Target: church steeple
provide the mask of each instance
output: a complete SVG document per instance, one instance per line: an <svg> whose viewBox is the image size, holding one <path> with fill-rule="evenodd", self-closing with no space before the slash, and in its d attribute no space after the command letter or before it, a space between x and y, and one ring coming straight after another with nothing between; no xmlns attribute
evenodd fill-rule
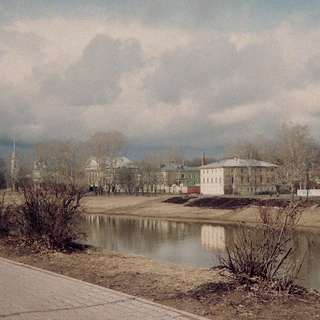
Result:
<svg viewBox="0 0 320 320"><path fill-rule="evenodd" d="M16 144L14 139L13 150L13 151L11 159L11 170L12 188L15 189L16 189L18 180L19 167L18 164L18 158L16 152Z"/></svg>

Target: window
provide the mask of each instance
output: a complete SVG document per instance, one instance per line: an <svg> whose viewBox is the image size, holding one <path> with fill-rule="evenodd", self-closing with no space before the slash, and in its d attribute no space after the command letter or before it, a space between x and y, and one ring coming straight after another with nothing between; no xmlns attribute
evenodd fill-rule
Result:
<svg viewBox="0 0 320 320"><path fill-rule="evenodd" d="M215 183L217 183L217 176L215 179Z"/></svg>
<svg viewBox="0 0 320 320"><path fill-rule="evenodd" d="M262 175L261 177L260 175L260 183L262 183L263 179Z"/></svg>
<svg viewBox="0 0 320 320"><path fill-rule="evenodd" d="M211 178L211 183L213 183L213 178Z"/></svg>
<svg viewBox="0 0 320 320"><path fill-rule="evenodd" d="M209 183L209 178L207 178L207 183Z"/></svg>
<svg viewBox="0 0 320 320"><path fill-rule="evenodd" d="M203 183L205 183L205 178L203 178Z"/></svg>
<svg viewBox="0 0 320 320"><path fill-rule="evenodd" d="M241 183L243 183L243 176L241 176Z"/></svg>
<svg viewBox="0 0 320 320"><path fill-rule="evenodd" d="M243 173L243 169L241 169L241 173Z"/></svg>
<svg viewBox="0 0 320 320"><path fill-rule="evenodd" d="M221 184L221 176L219 179L219 183Z"/></svg>
<svg viewBox="0 0 320 320"><path fill-rule="evenodd" d="M247 183L249 183L250 182L250 178L248 176L247 178ZM248 191L249 191L249 190L248 189Z"/></svg>

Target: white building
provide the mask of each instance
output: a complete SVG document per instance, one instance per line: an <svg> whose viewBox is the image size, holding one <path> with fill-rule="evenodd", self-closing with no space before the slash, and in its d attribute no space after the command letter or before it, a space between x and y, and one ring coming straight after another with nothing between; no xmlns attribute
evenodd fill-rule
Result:
<svg viewBox="0 0 320 320"><path fill-rule="evenodd" d="M92 157L89 158L85 166L85 173L87 185L91 188L100 186L104 186L106 182L107 176L115 176L118 169L125 167L128 168L134 168L131 160L124 156L118 157L112 160L106 160L101 164L96 158Z"/></svg>
<svg viewBox="0 0 320 320"><path fill-rule="evenodd" d="M200 179L201 193L209 195L238 194L246 194L276 192L275 177L277 165L261 161L236 158L234 159L229 159L205 165L200 168Z"/></svg>
<svg viewBox="0 0 320 320"><path fill-rule="evenodd" d="M45 161L41 159L36 160L38 161L34 161L34 167L32 173L32 179L34 183L41 183L47 181L48 179L49 181L52 176L49 170Z"/></svg>

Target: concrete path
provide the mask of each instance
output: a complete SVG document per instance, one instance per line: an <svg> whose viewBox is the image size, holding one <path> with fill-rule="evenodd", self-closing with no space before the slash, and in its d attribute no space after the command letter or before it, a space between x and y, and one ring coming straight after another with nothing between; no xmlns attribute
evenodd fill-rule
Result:
<svg viewBox="0 0 320 320"><path fill-rule="evenodd" d="M150 320L154 319L168 320L172 319L179 320L195 319L199 320L203 318L128 295L68 277L57 274L1 258L0 259L0 319L12 320L25 319L35 320L39 319L44 320L46 319L55 320L61 319L66 320L72 319L77 320L88 319L97 320L101 319L106 320L124 320L143 319Z"/></svg>

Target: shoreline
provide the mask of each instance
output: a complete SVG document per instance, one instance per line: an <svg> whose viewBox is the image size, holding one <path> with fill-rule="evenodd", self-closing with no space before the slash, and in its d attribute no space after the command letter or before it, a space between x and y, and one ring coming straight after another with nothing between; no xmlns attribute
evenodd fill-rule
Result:
<svg viewBox="0 0 320 320"><path fill-rule="evenodd" d="M133 254L128 254L101 248L88 246L84 251L75 251L70 254L53 250L27 252L18 248L12 247L3 239L0 243L0 256L9 259L68 276L155 302L184 311L211 319L223 319L227 320L242 319L268 319L272 320L293 319L314 319L320 316L320 295L312 289L297 289L291 292L273 289L269 284L252 278L252 282L241 281L234 275L225 270L190 267L153 259ZM220 219L225 218L228 224L237 223L231 219L243 217L249 221L253 221L254 211L249 210L220 210L189 207L177 204L163 203L165 199L173 196L142 197L117 195L108 197L109 196L86 196L82 201L87 214L118 215L125 215L136 218L169 219L182 219L187 222L193 220L203 222L205 218L211 223L225 223Z"/></svg>
<svg viewBox="0 0 320 320"><path fill-rule="evenodd" d="M116 195L106 196L108 195L96 196L90 195L83 198L83 202L85 210L85 214L97 214L115 216L133 217L149 219L151 218L172 221L220 224L237 225L240 223L245 223L251 226L255 226L259 221L259 211L257 207L246 207L234 209L218 209L198 207L188 207L183 204L165 203L164 201L176 196L174 195L140 196L130 195ZM297 225L298 230L310 230L316 232L320 232L320 207L315 205L309 207L303 208L303 213Z"/></svg>

